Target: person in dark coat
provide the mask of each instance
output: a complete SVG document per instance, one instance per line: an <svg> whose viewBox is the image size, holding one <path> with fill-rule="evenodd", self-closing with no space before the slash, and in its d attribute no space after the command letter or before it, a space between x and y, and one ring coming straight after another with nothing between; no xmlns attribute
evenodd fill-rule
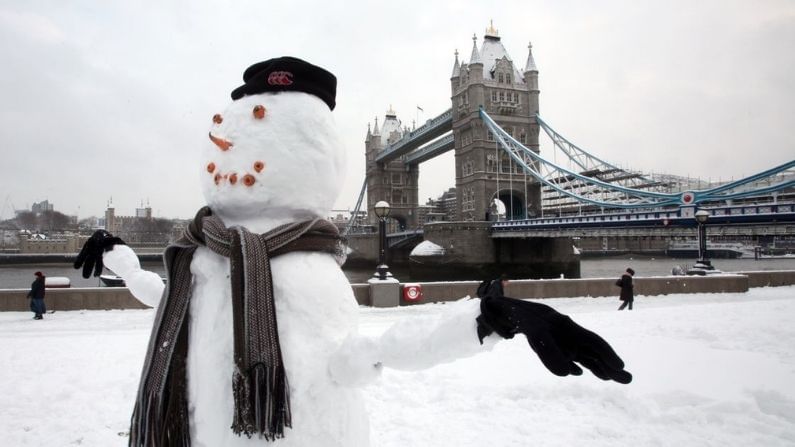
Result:
<svg viewBox="0 0 795 447"><path fill-rule="evenodd" d="M43 315L46 311L44 300L45 294L45 277L42 272L38 271L35 274L36 278L31 285L31 289L27 296L31 299L30 307L32 312L35 314L34 319L40 320L43 319Z"/></svg>
<svg viewBox="0 0 795 447"><path fill-rule="evenodd" d="M618 310L622 310L628 307L629 311L633 309L634 296L633 285L633 278L635 271L631 268L627 268L620 278L615 284L621 288L619 300L624 301L618 309Z"/></svg>

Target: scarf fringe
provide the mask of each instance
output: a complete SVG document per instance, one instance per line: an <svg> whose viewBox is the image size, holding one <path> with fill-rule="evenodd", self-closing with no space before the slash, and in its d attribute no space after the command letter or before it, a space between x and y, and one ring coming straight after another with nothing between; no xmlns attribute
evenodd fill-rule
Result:
<svg viewBox="0 0 795 447"><path fill-rule="evenodd" d="M171 407L164 410L158 403L159 399L154 395L148 395L135 406L132 418L129 443L129 447L187 447L191 446L189 423L186 408ZM181 398L173 399L171 404L178 404L185 401Z"/></svg>
<svg viewBox="0 0 795 447"><path fill-rule="evenodd" d="M262 363L257 363L250 368L247 374L242 373L238 367L233 375L233 390L235 405L232 429L237 435L244 434L250 438L255 434L269 441L284 437L284 427L291 427L291 413L289 403L289 389L284 368L267 366Z"/></svg>

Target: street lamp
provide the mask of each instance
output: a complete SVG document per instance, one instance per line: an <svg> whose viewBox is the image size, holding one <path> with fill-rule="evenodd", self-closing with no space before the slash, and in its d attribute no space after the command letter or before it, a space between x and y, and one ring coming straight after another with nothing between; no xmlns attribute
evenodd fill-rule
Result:
<svg viewBox="0 0 795 447"><path fill-rule="evenodd" d="M374 211L379 220L379 263L377 267L377 273L380 280L386 280L387 278L388 267L385 262L386 236L386 230L385 226L386 218L389 214L390 210L390 205L385 201L379 201L374 206Z"/></svg>
<svg viewBox="0 0 795 447"><path fill-rule="evenodd" d="M703 265L707 269L711 269L711 264L707 257L706 225L709 218L709 212L705 210L700 210L695 213L695 218L698 223L698 263Z"/></svg>

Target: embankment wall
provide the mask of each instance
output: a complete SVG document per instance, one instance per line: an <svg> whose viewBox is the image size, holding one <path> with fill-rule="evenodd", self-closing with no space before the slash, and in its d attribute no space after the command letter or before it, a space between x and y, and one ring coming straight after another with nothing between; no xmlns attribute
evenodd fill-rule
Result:
<svg viewBox="0 0 795 447"><path fill-rule="evenodd" d="M675 276L635 278L635 294L642 296L700 293L742 293L753 287L769 287L795 285L795 271L759 271L713 276ZM535 299L569 297L617 297L619 289L615 285L615 278L587 279L511 280L505 290L506 296ZM57 311L78 310L143 309L148 307L132 296L127 288L99 287L95 288L79 288L47 289L45 301L48 309ZM456 282L432 282L418 283L422 288L422 299L409 302L402 298L402 283L400 288L401 296L396 298L394 302L404 305L450 301L474 295L479 281L460 281ZM29 311L26 289L0 290L0 311ZM357 302L362 305L370 305L371 284L353 284L352 288Z"/></svg>

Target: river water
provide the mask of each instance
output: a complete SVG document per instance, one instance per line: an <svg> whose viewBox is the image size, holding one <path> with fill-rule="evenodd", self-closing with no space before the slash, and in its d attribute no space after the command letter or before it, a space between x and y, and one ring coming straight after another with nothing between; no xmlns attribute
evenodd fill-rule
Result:
<svg viewBox="0 0 795 447"><path fill-rule="evenodd" d="M674 265L686 266L694 264L694 259L677 259L665 257L656 258L637 256L621 256L605 258L586 258L581 261L581 277L586 278L606 278L618 277L628 267L632 267L636 272L636 277L669 275ZM34 278L34 272L41 270L46 276L57 277L66 277L70 279L72 287L95 287L100 285L98 278L84 279L77 270L66 264L46 264L42 265L18 265L0 266L0 289L20 289L29 288ZM795 270L795 258L763 259L741 258L739 259L717 259L712 262L715 267L725 272L768 270ZM351 283L363 283L374 274L374 267L370 269L343 269ZM391 268L391 273L402 282L412 281L407 269ZM142 268L164 275L164 269L161 263L145 263ZM482 278L471 278L476 281Z"/></svg>

